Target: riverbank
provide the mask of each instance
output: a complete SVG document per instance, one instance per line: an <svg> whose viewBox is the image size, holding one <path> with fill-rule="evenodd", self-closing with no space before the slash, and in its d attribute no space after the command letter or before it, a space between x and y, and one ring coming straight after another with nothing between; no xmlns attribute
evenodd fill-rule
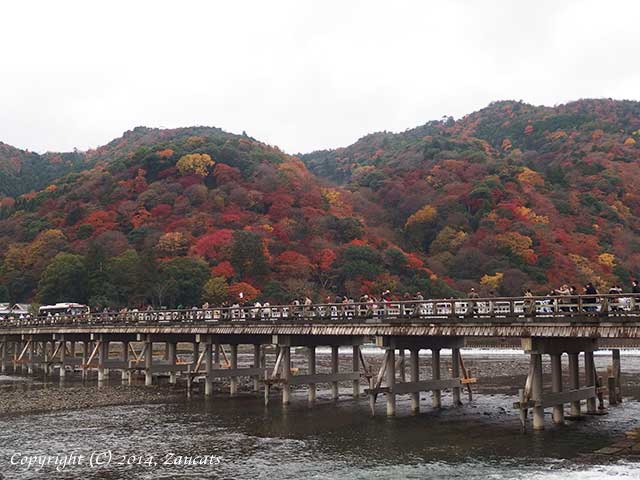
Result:
<svg viewBox="0 0 640 480"><path fill-rule="evenodd" d="M177 402L185 398L184 390L166 386L157 386L153 388L146 388L142 386L111 385L103 386L75 384L71 386L60 387L47 385L25 386L0 391L0 417L13 416L20 414L27 414L77 410L100 407L111 406Z"/></svg>

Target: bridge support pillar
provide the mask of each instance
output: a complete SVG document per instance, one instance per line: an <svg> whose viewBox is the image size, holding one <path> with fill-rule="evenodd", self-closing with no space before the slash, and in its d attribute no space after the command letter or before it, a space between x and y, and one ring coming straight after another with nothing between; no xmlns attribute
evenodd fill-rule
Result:
<svg viewBox="0 0 640 480"><path fill-rule="evenodd" d="M395 348L388 348L387 353L386 381L388 392L386 396L386 406L387 416L395 416L396 412L396 399L394 390L395 386L395 379L396 375L395 368Z"/></svg>
<svg viewBox="0 0 640 480"><path fill-rule="evenodd" d="M460 378L460 348L452 348L452 378ZM458 406L462 405L461 398L461 389L459 386L452 389L452 400L454 406Z"/></svg>
<svg viewBox="0 0 640 480"><path fill-rule="evenodd" d="M12 342L13 346L13 372L14 374L18 372L19 366L17 362L18 357L20 353L20 342Z"/></svg>
<svg viewBox="0 0 640 480"><path fill-rule="evenodd" d="M107 379L107 370L105 366L108 359L109 353L109 345L108 341L104 340L100 340L98 348L98 382L101 383L105 382Z"/></svg>
<svg viewBox="0 0 640 480"><path fill-rule="evenodd" d="M316 375L316 347L314 346L307 347L308 361L308 375ZM310 383L308 393L308 401L310 405L314 404L316 400L316 383Z"/></svg>
<svg viewBox="0 0 640 480"><path fill-rule="evenodd" d="M405 353L405 348L400 348L399 351L399 381L402 382L406 382L406 371L405 366L406 368Z"/></svg>
<svg viewBox="0 0 640 480"><path fill-rule="evenodd" d="M570 388L573 390L577 390L580 388L579 373L579 352L568 352L569 366L569 378ZM581 404L580 400L570 402L570 413L572 417L581 417Z"/></svg>
<svg viewBox="0 0 640 480"><path fill-rule="evenodd" d="M63 336L61 339L59 348L60 352L60 362L59 373L60 379L64 379L66 376L66 341Z"/></svg>
<svg viewBox="0 0 640 480"><path fill-rule="evenodd" d="M441 372L440 349L435 347L432 351L432 377L433 381L441 379ZM437 409L441 408L441 389L434 389L432 392L433 409Z"/></svg>
<svg viewBox="0 0 640 480"><path fill-rule="evenodd" d="M28 357L28 364L27 366L28 370L28 374L33 375L34 373L34 364L36 353L36 348L37 344L36 342L32 340L29 346Z"/></svg>
<svg viewBox="0 0 640 480"><path fill-rule="evenodd" d="M238 344L230 344L230 368L234 370L238 368ZM230 395L233 396L237 395L238 387L238 377L232 376L230 379Z"/></svg>
<svg viewBox="0 0 640 480"><path fill-rule="evenodd" d="M552 387L552 392L557 393L562 392L562 359L561 354L555 353L550 355L551 359ZM564 424L564 404L553 405L553 424Z"/></svg>
<svg viewBox="0 0 640 480"><path fill-rule="evenodd" d="M410 381L415 383L419 381L419 348L411 348L410 351ZM418 413L420 409L420 392L412 392L411 395L411 411L414 413Z"/></svg>
<svg viewBox="0 0 640 480"><path fill-rule="evenodd" d="M23 374L28 373L28 368L27 364L23 361L21 364L21 373ZM24 342L21 342L21 352L23 351L26 345L26 341L22 341Z"/></svg>
<svg viewBox="0 0 640 480"><path fill-rule="evenodd" d="M593 351L587 351L584 353L585 367L585 372L586 386L595 386L596 382L595 366L594 361L594 355ZM596 414L596 397L592 397L587 399L587 413L592 414Z"/></svg>
<svg viewBox="0 0 640 480"><path fill-rule="evenodd" d="M148 335L145 341L145 354L144 358L145 368L144 372L145 374L145 386L153 386L153 373L152 369L153 363L153 343Z"/></svg>
<svg viewBox="0 0 640 480"><path fill-rule="evenodd" d="M131 378L131 374L128 369L129 363L129 341L123 341L121 345L122 350L121 353L121 360L124 366L121 372L121 381L124 383L130 383Z"/></svg>
<svg viewBox="0 0 640 480"><path fill-rule="evenodd" d="M205 342L204 358L205 366L205 396L211 396L213 393L213 381L212 377L213 363L213 345L211 340L208 336Z"/></svg>
<svg viewBox="0 0 640 480"><path fill-rule="evenodd" d="M355 344L352 348L352 367L354 372L358 372L360 370L359 365L360 367L360 346ZM360 379L355 379L352 384L353 398L360 398Z"/></svg>
<svg viewBox="0 0 640 480"><path fill-rule="evenodd" d="M261 360L261 344L253 344L253 368L263 368L264 366ZM253 378L253 388L254 392L259 392L260 388L259 379L260 381L260 375L255 375Z"/></svg>
<svg viewBox="0 0 640 480"><path fill-rule="evenodd" d="M612 349L612 375L615 380L615 400L617 404L622 402L621 373L621 364L620 349Z"/></svg>
<svg viewBox="0 0 640 480"><path fill-rule="evenodd" d="M177 361L177 342L167 342L167 353L169 365L175 368ZM175 385L177 382L177 373L174 369L169 374L169 383Z"/></svg>
<svg viewBox="0 0 640 480"><path fill-rule="evenodd" d="M71 371L70 369L70 374L73 376L75 372L76 366L76 342L72 340L69 344L69 355L73 361Z"/></svg>
<svg viewBox="0 0 640 480"><path fill-rule="evenodd" d="M282 368L282 378L284 382L282 386L282 403L287 406L290 402L290 388L289 381L291 374L291 353L290 346L281 346L283 367Z"/></svg>
<svg viewBox="0 0 640 480"><path fill-rule="evenodd" d="M0 373L5 374L7 370L8 356L8 348L9 344L5 339L0 345L1 352L0 363Z"/></svg>
<svg viewBox="0 0 640 480"><path fill-rule="evenodd" d="M82 371L81 375L83 380L86 380L87 376L87 368L86 364L89 356L91 354L89 353L90 347L90 343L89 341L85 341L81 343L83 347L82 350Z"/></svg>
<svg viewBox="0 0 640 480"><path fill-rule="evenodd" d="M541 401L543 392L543 380L542 359L542 355L538 353L531 353L530 359L532 366L532 397L534 400ZM541 405L533 407L533 430L544 430L544 409Z"/></svg>
<svg viewBox="0 0 640 480"><path fill-rule="evenodd" d="M339 371L339 346L331 346L331 373L336 375ZM331 382L332 399L337 400L339 396L339 385L338 381Z"/></svg>
<svg viewBox="0 0 640 480"><path fill-rule="evenodd" d="M220 368L220 351L221 347L219 343L215 343L215 348L213 362L216 366L216 368Z"/></svg>

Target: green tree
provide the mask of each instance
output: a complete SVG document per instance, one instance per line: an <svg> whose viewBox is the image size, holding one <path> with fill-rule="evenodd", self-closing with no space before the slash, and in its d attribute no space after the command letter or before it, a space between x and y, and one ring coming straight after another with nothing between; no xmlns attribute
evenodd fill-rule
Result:
<svg viewBox="0 0 640 480"><path fill-rule="evenodd" d="M167 286L163 296L168 299L173 306L177 306L188 307L198 305L202 297L203 286L209 277L209 268L207 263L199 259L188 257L179 257L166 262L160 266L160 275L156 284L163 284Z"/></svg>
<svg viewBox="0 0 640 480"><path fill-rule="evenodd" d="M226 300L228 293L228 286L224 277L211 277L205 284L203 288L202 299L205 302L215 305L219 305Z"/></svg>
<svg viewBox="0 0 640 480"><path fill-rule="evenodd" d="M46 268L43 273L38 286L38 300L43 303L70 302L86 302L87 292L87 273L84 256L66 253L58 253L53 259Z"/></svg>
<svg viewBox="0 0 640 480"><path fill-rule="evenodd" d="M233 242L231 246L231 262L235 270L241 277L252 276L261 276L268 273L268 266L264 251L264 246L260 237L255 233L244 231L236 231L233 235Z"/></svg>

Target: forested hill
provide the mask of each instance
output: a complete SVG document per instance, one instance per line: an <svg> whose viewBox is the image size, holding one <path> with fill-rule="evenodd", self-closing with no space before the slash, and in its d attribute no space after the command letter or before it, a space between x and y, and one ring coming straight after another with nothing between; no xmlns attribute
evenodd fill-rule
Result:
<svg viewBox="0 0 640 480"><path fill-rule="evenodd" d="M207 302L237 301L241 291L246 301L259 297L274 302L287 302L308 294L316 300L339 293L357 296L363 291L404 290L439 296L453 292L424 265L425 257L401 250L393 233L368 226L362 217L354 211L351 194L344 189L325 187L300 160L245 135L233 135L214 128L196 127L168 130L137 128L104 146L83 155L90 168L58 178L40 190L0 198L0 300L49 302L62 301L88 302L94 308L140 305L192 306Z"/></svg>
<svg viewBox="0 0 640 480"><path fill-rule="evenodd" d="M0 196L14 197L25 193L45 187L53 180L70 172L87 168L88 163L84 154L80 152L58 153L47 153L43 155L18 149L0 142Z"/></svg>
<svg viewBox="0 0 640 480"><path fill-rule="evenodd" d="M587 281L595 281L603 288L617 282L628 285L631 277L640 275L640 112L640 102L604 100L583 100L556 107L538 107L518 102L498 102L456 121L450 119L435 122L398 134L382 132L366 136L349 147L303 155L302 159L311 171L352 191L357 209L369 223L382 223L403 236L405 248L427 255L427 266L441 278L449 279L460 291L481 283L485 290L492 289L505 294L520 294L524 285L542 291L565 282L580 287Z"/></svg>

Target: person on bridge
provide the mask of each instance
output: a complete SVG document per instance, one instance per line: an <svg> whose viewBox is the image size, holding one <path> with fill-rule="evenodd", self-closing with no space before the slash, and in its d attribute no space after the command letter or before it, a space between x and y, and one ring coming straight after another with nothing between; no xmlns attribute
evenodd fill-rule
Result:
<svg viewBox="0 0 640 480"><path fill-rule="evenodd" d="M597 297L594 296L599 294L592 282L588 282L585 288L584 294L589 297L583 299L584 309L587 312L597 312Z"/></svg>

